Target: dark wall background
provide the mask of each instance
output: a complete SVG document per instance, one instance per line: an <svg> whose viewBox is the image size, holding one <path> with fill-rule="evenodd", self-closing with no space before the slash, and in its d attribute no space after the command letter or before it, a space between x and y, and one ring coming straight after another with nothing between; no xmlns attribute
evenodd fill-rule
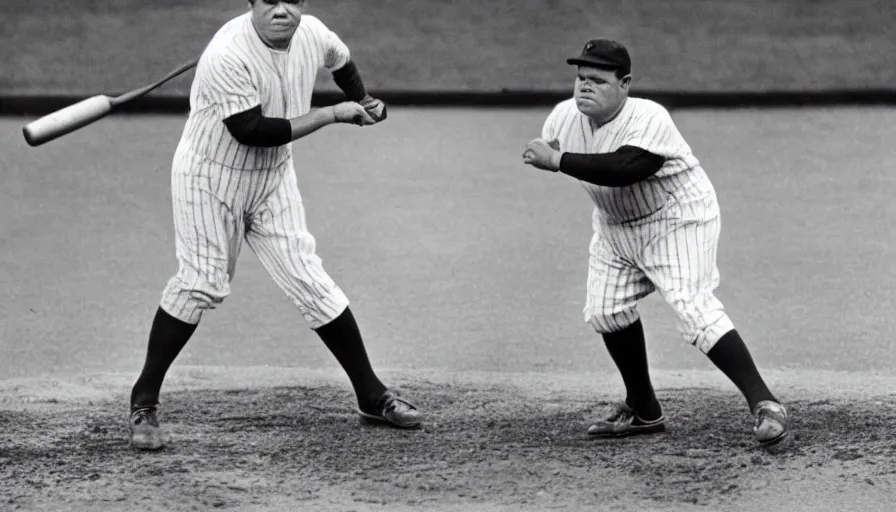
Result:
<svg viewBox="0 0 896 512"><path fill-rule="evenodd" d="M370 88L381 91L567 91L572 75L563 58L577 52L586 40L597 35L617 38L629 45L635 63L636 89L673 92L862 91L889 89L896 80L896 2L889 0L526 0L455 0L311 0L306 11L319 17L348 42ZM234 0L71 0L63 2L0 1L0 95L84 95L119 92L145 84L200 52L215 30L226 20L247 10L247 3ZM158 91L162 95L178 95L187 92L190 80L183 76ZM335 89L326 75L317 86L323 91Z"/></svg>

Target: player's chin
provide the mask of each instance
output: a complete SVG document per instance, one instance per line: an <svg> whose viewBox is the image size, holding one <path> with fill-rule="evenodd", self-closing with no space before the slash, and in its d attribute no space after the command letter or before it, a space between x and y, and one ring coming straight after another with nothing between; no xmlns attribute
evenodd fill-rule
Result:
<svg viewBox="0 0 896 512"><path fill-rule="evenodd" d="M296 31L286 31L282 32L272 32L269 34L269 38L272 43L283 44L287 44L292 38L295 32Z"/></svg>
<svg viewBox="0 0 896 512"><path fill-rule="evenodd" d="M590 98L584 97L577 97L575 101L578 108L581 113L588 115L594 115L600 112L601 108L599 104L594 100Z"/></svg>
<svg viewBox="0 0 896 512"><path fill-rule="evenodd" d="M269 26L269 31L274 34L278 37L285 38L291 38L298 28L299 24L298 22L294 23L274 23Z"/></svg>

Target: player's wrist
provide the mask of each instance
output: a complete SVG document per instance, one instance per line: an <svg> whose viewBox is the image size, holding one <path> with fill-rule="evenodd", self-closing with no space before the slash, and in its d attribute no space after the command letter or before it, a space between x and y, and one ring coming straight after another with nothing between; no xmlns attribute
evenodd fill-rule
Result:
<svg viewBox="0 0 896 512"><path fill-rule="evenodd" d="M554 151L551 156L551 171L557 172L560 170L562 157L563 153L559 151Z"/></svg>
<svg viewBox="0 0 896 512"><path fill-rule="evenodd" d="M336 112L335 106L329 106L323 108L326 114L327 124L334 124L339 122Z"/></svg>

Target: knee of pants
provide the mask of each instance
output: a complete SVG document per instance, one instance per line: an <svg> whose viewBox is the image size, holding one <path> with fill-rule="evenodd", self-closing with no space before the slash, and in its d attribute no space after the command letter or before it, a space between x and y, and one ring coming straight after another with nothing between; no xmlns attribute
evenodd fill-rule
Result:
<svg viewBox="0 0 896 512"><path fill-rule="evenodd" d="M340 287L335 285L329 288L313 287L313 291L306 293L295 294L287 293L288 297L312 329L316 329L329 323L341 314L349 304L348 299Z"/></svg>
<svg viewBox="0 0 896 512"><path fill-rule="evenodd" d="M607 334L617 332L630 326L640 318L636 308L632 307L619 311L593 311L587 308L585 312L585 321L591 325L598 334Z"/></svg>
<svg viewBox="0 0 896 512"><path fill-rule="evenodd" d="M197 324L205 311L211 309L222 303L230 293L229 278L226 273L220 272L205 276L190 272L180 272L175 276L171 278L162 294L161 306L171 315L187 323Z"/></svg>
<svg viewBox="0 0 896 512"><path fill-rule="evenodd" d="M338 286L329 274L323 268L321 259L315 254L301 254L286 265L271 269L271 274L276 284L294 301L305 299L312 302L316 299L329 297Z"/></svg>
<svg viewBox="0 0 896 512"><path fill-rule="evenodd" d="M678 330L684 341L696 347L704 354L708 354L722 336L734 328L733 323L723 309L720 304L716 304L712 307L697 307L692 303L688 305L681 304L677 308L675 303L673 306L678 314Z"/></svg>

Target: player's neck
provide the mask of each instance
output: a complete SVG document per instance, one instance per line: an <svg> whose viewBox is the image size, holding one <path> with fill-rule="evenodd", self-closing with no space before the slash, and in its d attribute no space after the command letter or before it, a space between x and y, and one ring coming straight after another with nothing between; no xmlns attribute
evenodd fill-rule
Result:
<svg viewBox="0 0 896 512"><path fill-rule="evenodd" d="M620 104L613 114L603 121L599 121L593 118L590 119L593 125L597 128L599 128L611 122L617 118L627 103L628 97L626 97Z"/></svg>

